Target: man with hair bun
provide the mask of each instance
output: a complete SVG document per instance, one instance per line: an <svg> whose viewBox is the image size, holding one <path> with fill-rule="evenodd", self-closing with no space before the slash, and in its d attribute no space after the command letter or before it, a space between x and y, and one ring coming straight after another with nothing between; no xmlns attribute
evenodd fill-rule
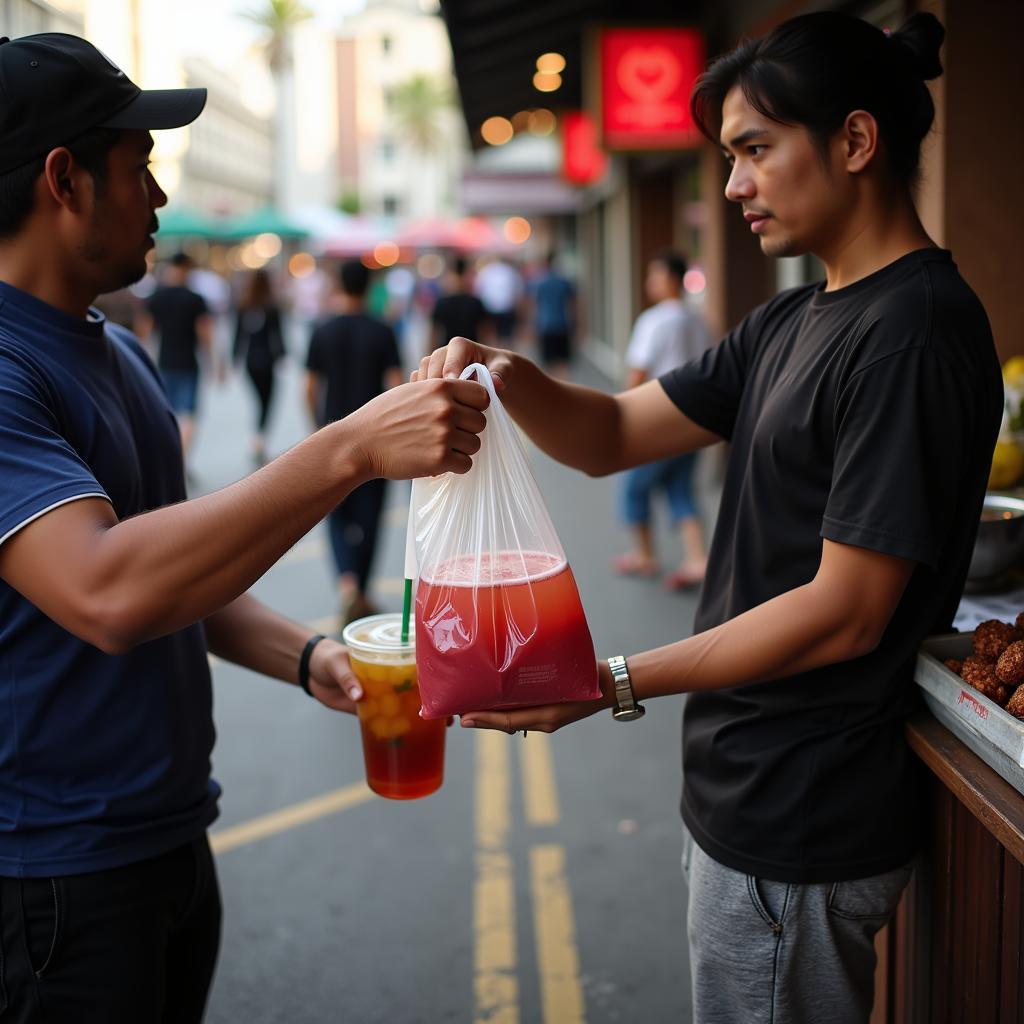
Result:
<svg viewBox="0 0 1024 1024"><path fill-rule="evenodd" d="M795 18L717 59L698 81L691 101L696 121L731 165L726 190L768 256L818 255L826 280L784 292L756 309L700 358L616 397L551 380L519 355L456 341L421 364L417 377L448 377L479 360L502 379L504 404L539 447L566 464L601 475L729 439L729 462L693 638L600 665L604 701L463 716L463 726L552 731L607 705L626 721L640 716L637 700L687 692L683 724L683 866L689 889L688 925L695 1019L699 1024L865 1024L873 1004L874 936L889 918L909 877L920 837L918 767L903 738L903 722L914 700L913 663L924 636L949 629L964 583L1002 409L1001 376L985 311L946 253L927 236L912 198L921 145L935 113L925 80L939 75L943 28L931 14L917 14L892 36L847 14L820 12Z"/></svg>

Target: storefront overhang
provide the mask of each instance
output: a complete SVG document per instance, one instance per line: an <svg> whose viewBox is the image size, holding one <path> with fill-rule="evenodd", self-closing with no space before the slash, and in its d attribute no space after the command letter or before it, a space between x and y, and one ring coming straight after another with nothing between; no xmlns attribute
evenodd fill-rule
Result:
<svg viewBox="0 0 1024 1024"><path fill-rule="evenodd" d="M580 109L584 104L584 47L587 28L605 25L659 25L701 24L705 7L705 0L557 0L527 4L521 0L442 0L441 7L452 46L454 67L470 141L475 148L481 146L480 125L490 116L512 117L517 111L540 107L564 110ZM550 52L560 53L566 60L561 86L556 92L540 93L532 84L538 56Z"/></svg>

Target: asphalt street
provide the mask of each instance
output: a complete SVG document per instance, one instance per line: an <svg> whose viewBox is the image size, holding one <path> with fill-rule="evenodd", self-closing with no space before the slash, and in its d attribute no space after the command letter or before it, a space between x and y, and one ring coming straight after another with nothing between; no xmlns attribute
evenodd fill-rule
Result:
<svg viewBox="0 0 1024 1024"><path fill-rule="evenodd" d="M684 920L686 892L679 871L680 697L653 701L639 723L621 724L604 712L554 735L507 736L452 728L448 734L444 787L420 801L393 803L365 790L357 722L319 706L297 689L214 660L216 725L215 776L224 788L220 817L212 829L225 906L223 944L207 1017L210 1024L385 1024L492 1021L496 1024L654 1024L690 1020ZM591 480L534 453L534 471L574 570L599 655L628 654L690 635L696 595L667 593L657 581L616 578L608 562L626 541L616 521L616 480ZM223 487L248 472L248 427L255 404L238 374L223 385L204 386L193 464L194 491ZM337 610L325 533L318 526L258 582L254 592L272 607L325 633L335 628ZM386 610L400 610L407 484L391 485L373 595ZM300 401L301 371L291 362L281 371L270 435L273 454L300 440L309 428ZM678 555L676 541L660 526L666 564ZM579 378L601 387L601 378L583 366Z"/></svg>

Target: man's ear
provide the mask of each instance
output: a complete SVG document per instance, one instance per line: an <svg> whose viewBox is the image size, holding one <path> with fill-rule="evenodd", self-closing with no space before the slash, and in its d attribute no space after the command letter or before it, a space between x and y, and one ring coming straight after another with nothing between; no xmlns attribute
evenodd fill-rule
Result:
<svg viewBox="0 0 1024 1024"><path fill-rule="evenodd" d="M52 200L65 208L70 212L80 212L82 199L81 191L83 179L83 169L76 162L73 156L67 148L59 147L52 150L46 157L43 175L46 190Z"/></svg>
<svg viewBox="0 0 1024 1024"><path fill-rule="evenodd" d="M846 170L851 173L859 173L867 168L876 154L878 145L878 124L873 115L863 110L854 110L847 116L842 131L842 139L844 150L844 159Z"/></svg>

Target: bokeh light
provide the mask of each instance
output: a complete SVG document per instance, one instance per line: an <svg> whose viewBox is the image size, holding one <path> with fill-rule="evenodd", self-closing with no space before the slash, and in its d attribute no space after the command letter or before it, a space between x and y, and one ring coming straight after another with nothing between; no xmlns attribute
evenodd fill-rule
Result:
<svg viewBox="0 0 1024 1024"><path fill-rule="evenodd" d="M687 293L696 295L702 293L706 287L706 278L704 272L697 268L690 268L685 274L683 280L683 286Z"/></svg>
<svg viewBox="0 0 1024 1024"><path fill-rule="evenodd" d="M291 275L296 278L303 278L309 276L316 270L317 264L315 257L311 254L307 252L299 252L292 255L288 262L288 270Z"/></svg>
<svg viewBox="0 0 1024 1024"><path fill-rule="evenodd" d="M373 256L376 262L382 267L390 267L397 263L400 255L400 251L398 245L391 241L385 241L379 243L374 247Z"/></svg>
<svg viewBox="0 0 1024 1024"><path fill-rule="evenodd" d="M445 267L445 260L439 253L427 253L420 256L417 262L417 271L421 277L428 279L436 279L444 273Z"/></svg>
<svg viewBox="0 0 1024 1024"><path fill-rule="evenodd" d="M565 69L566 63L564 56L556 52L548 52L537 58L536 65L538 72L557 75Z"/></svg>
<svg viewBox="0 0 1024 1024"><path fill-rule="evenodd" d="M267 261L275 257L280 253L282 246L281 238L277 235L273 233L267 232L258 235L252 242L252 248L255 253Z"/></svg>
<svg viewBox="0 0 1024 1024"><path fill-rule="evenodd" d="M528 129L531 134L542 136L546 136L553 133L557 125L557 120L556 116L552 111L545 108L539 108L530 112L528 120Z"/></svg>
<svg viewBox="0 0 1024 1024"><path fill-rule="evenodd" d="M547 93L555 91L561 87L562 83L561 75L556 73L552 74L539 71L533 76L533 85L538 91Z"/></svg>
<svg viewBox="0 0 1024 1024"><path fill-rule="evenodd" d="M514 216L507 219L503 226L503 233L506 240L513 244L521 244L526 242L530 237L532 230L529 221L525 218L518 216Z"/></svg>
<svg viewBox="0 0 1024 1024"><path fill-rule="evenodd" d="M533 112L530 110L519 110L511 119L511 123L513 128L516 133L527 131L529 127L530 118Z"/></svg>
<svg viewBox="0 0 1024 1024"><path fill-rule="evenodd" d="M499 116L493 116L486 119L481 126L481 136L487 144L498 146L505 144L513 137L514 131L512 124L507 118Z"/></svg>

